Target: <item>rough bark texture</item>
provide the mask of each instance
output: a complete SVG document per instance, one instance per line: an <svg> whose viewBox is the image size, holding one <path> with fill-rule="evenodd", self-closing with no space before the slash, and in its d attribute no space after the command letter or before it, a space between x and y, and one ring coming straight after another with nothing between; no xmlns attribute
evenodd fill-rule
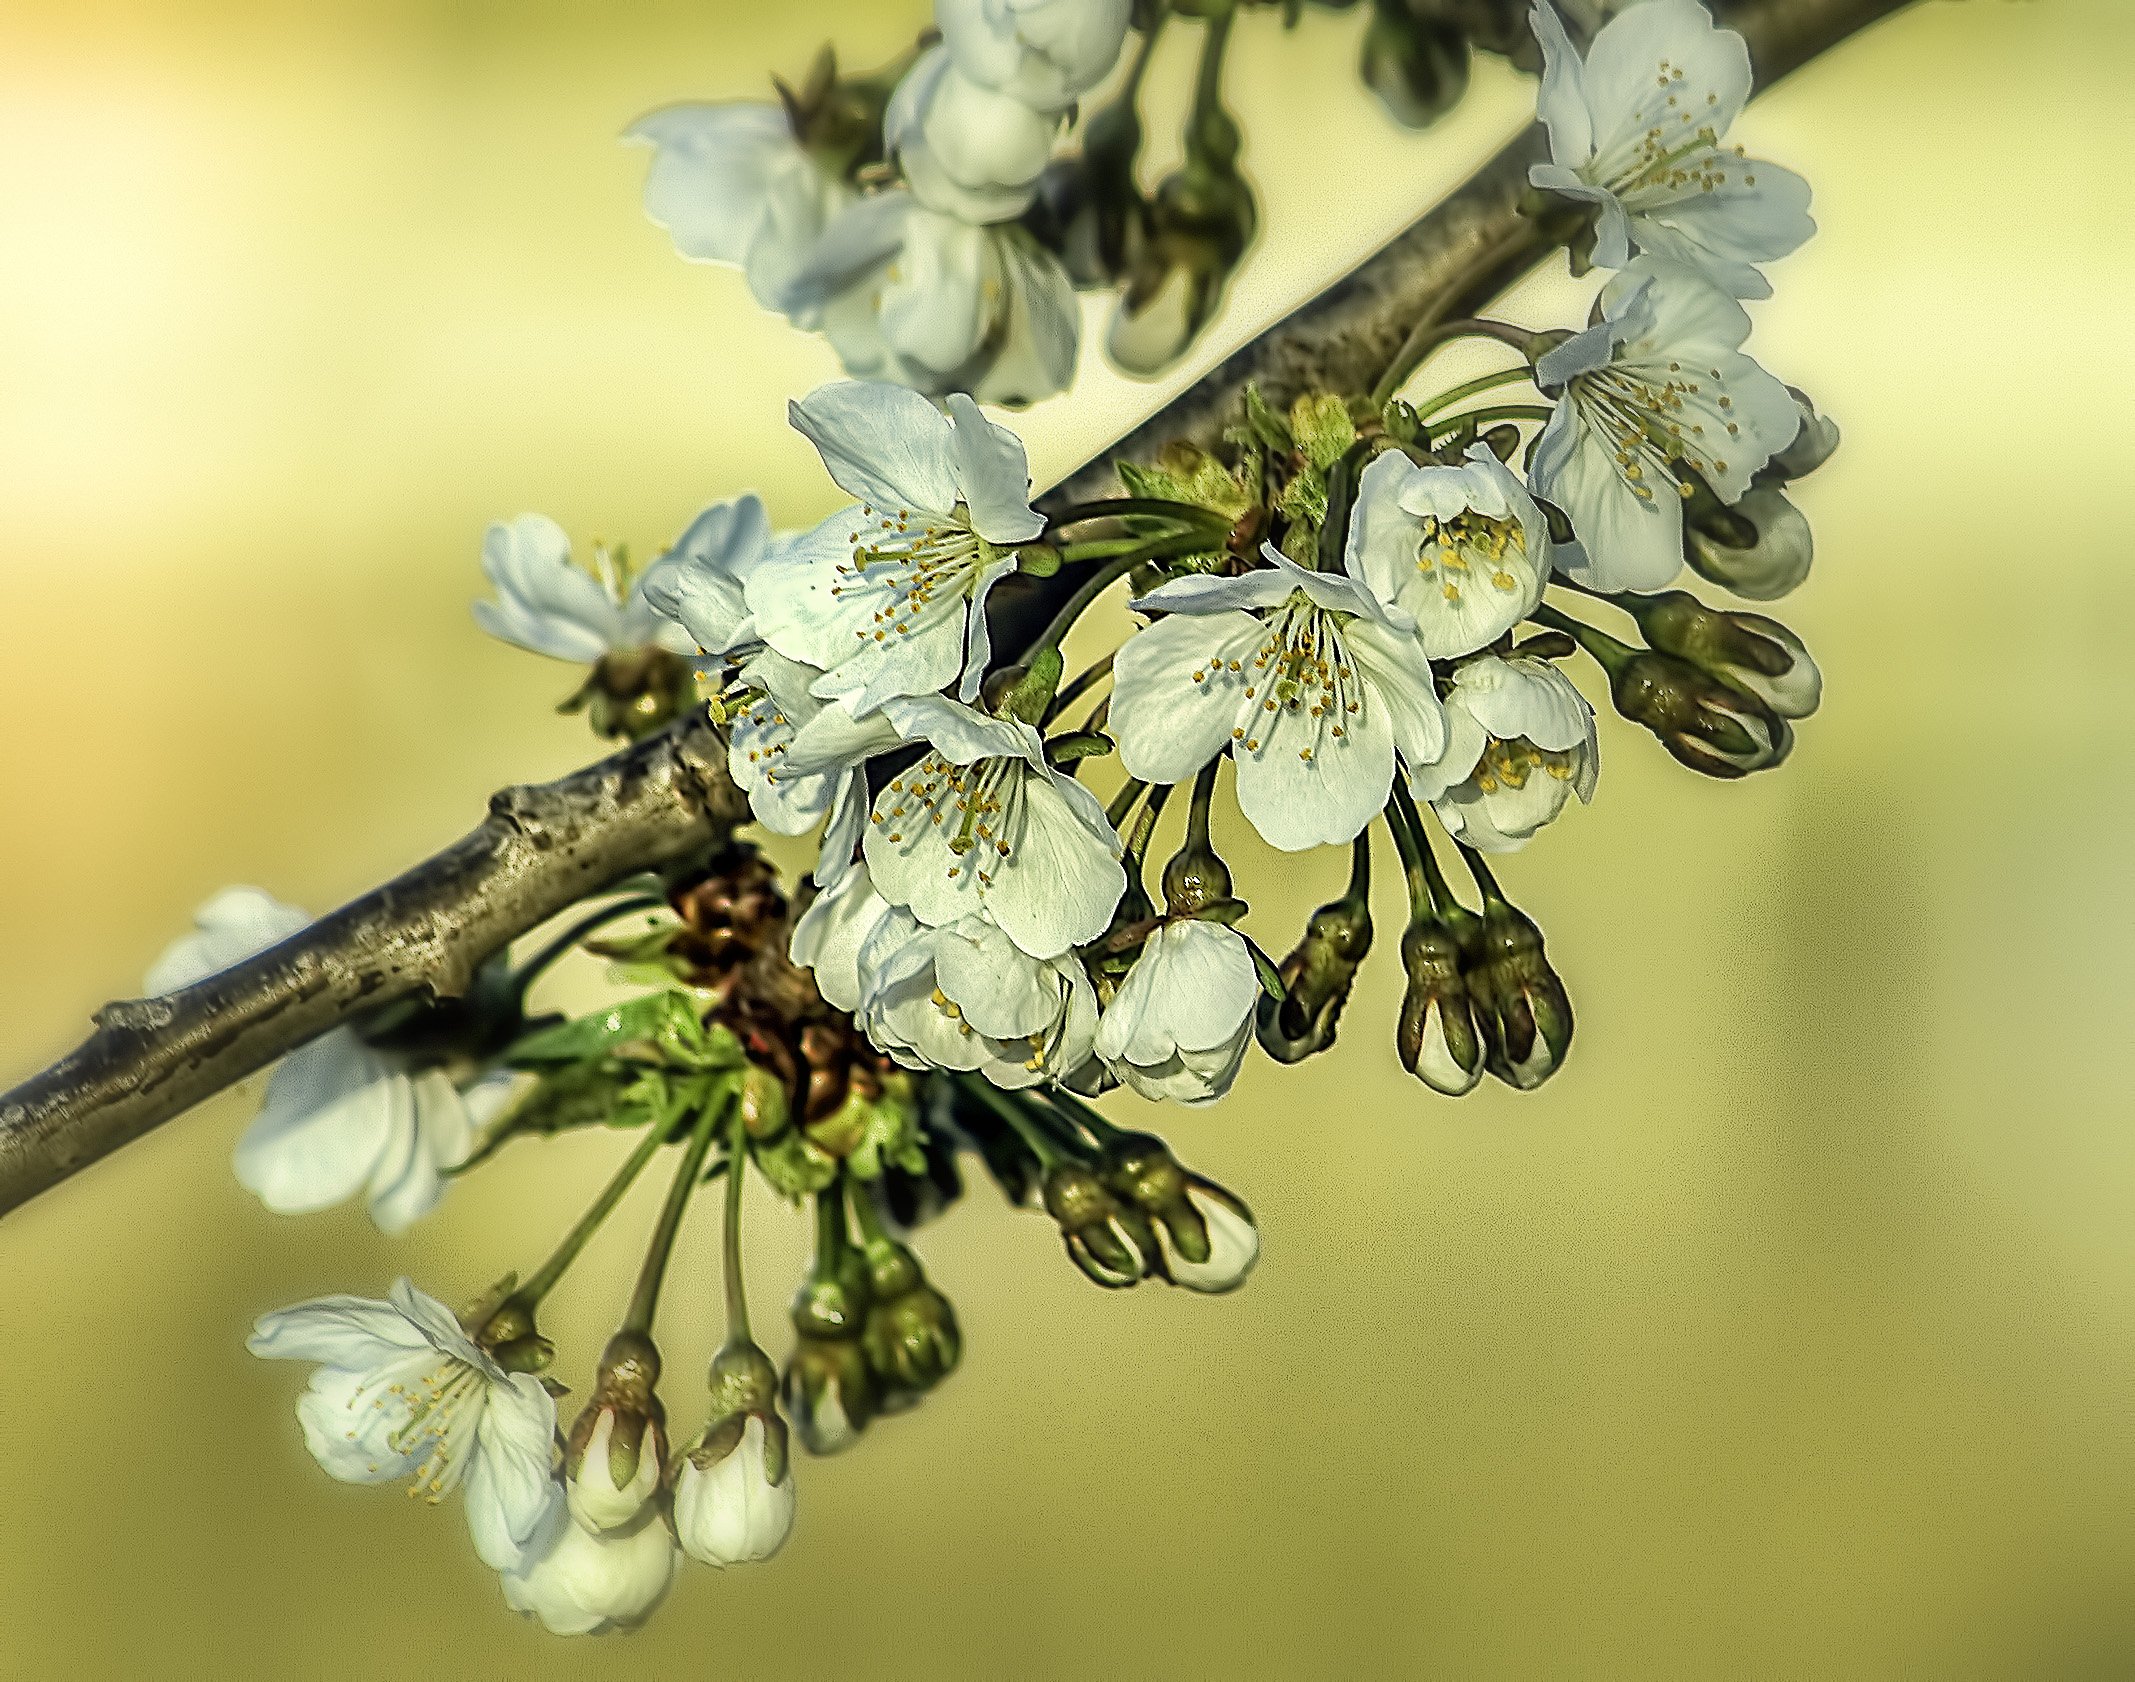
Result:
<svg viewBox="0 0 2135 1682"><path fill-rule="evenodd" d="M497 795L488 818L462 841L257 958L167 998L109 1005L96 1016L96 1032L65 1060L0 1098L0 1212L4 1212L354 1015L407 996L457 997L483 960L557 912L622 878L706 851L746 817L746 803L725 773L723 744L700 715L562 781ZM1544 233L1517 212L1529 163L1543 154L1539 126L1523 131L1449 197L1353 272L1270 328L1040 500L1041 507L1115 493L1118 461L1146 461L1174 437L1214 443L1252 381L1279 407L1304 390L1368 390L1418 321L1472 313L1552 249ZM1746 37L1761 88L1909 0L1717 0L1714 13ZM1014 579L994 594L994 647L1015 650L1049 617L1075 579Z"/></svg>
<svg viewBox="0 0 2135 1682"><path fill-rule="evenodd" d="M553 915L627 876L700 854L747 817L747 803L726 772L724 744L702 713L584 770L547 785L509 789L493 797L486 820L451 847L244 964L167 997L111 1004L97 1014L95 1032L68 1058L0 1098L0 1211L14 1206L356 1014L409 996L459 997L484 959Z"/></svg>

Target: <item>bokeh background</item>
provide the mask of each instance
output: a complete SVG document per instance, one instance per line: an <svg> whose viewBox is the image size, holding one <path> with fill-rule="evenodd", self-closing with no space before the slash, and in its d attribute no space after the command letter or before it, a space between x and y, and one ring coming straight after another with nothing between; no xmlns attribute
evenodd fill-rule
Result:
<svg viewBox="0 0 2135 1682"><path fill-rule="evenodd" d="M956 1380L840 1461L804 1464L800 1528L773 1568L687 1576L646 1633L591 1649L510 1619L454 1514L328 1483L305 1459L288 1407L302 1375L242 1353L256 1311L406 1273L451 1298L539 1257L619 1149L613 1138L511 1150L404 1243L381 1240L357 1210L292 1222L261 1213L225 1166L257 1087L202 1108L0 1225L0 1673L22 1677L708 1674L760 1677L2111 1677L2135 1674L2135 952L2135 669L2126 406L2135 14L2122 0L1937 0L1868 33L1754 107L1741 136L1814 180L1822 237L1781 266L1754 347L1844 423L1846 447L1804 490L1822 555L1788 613L1824 661L1829 700L1783 773L1724 788L1681 774L1640 734L1606 730L1601 794L1510 866L1579 999L1577 1054L1542 1095L1433 1099L1393 1061L1394 908L1336 1053L1292 1072L1254 1064L1230 1104L1167 1121L1180 1153L1253 1201L1267 1251L1237 1297L1096 1293L1062 1259L1048 1224L978 1189L925 1246L968 1334ZM831 37L861 66L908 40L921 4L343 0L11 0L0 42L0 1076L45 1062L228 880L324 909L455 836L500 783L558 773L592 753L580 722L551 714L572 674L482 639L467 618L483 524L527 508L657 548L705 501L756 485L796 524L835 502L782 404L834 372L825 348L753 309L736 275L683 265L636 209L643 159L613 137L661 102L756 93ZM1434 134L1397 133L1348 77L1359 18L1313 17L1298 35L1241 27L1236 82L1267 228L1218 338L1242 338L1415 213L1520 121L1529 87L1495 64ZM1075 465L1152 399L1091 362L1084 387L1022 420L1041 478ZM628 1212L544 1315L581 1384L636 1260ZM689 1232L667 1313L670 1403L686 1429L713 1334L708 1218ZM1228 832L1261 940L1280 951L1340 867L1285 867ZM759 1316L776 1327L805 1223L755 1209ZM1552 322L1585 296L1560 278L1506 307Z"/></svg>

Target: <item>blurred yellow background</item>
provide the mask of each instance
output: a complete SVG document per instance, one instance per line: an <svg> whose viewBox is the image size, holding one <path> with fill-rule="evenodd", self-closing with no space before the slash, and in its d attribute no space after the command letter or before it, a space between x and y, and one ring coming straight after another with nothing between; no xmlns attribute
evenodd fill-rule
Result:
<svg viewBox="0 0 2135 1682"><path fill-rule="evenodd" d="M206 1107L0 1224L0 1673L22 1677L672 1674L763 1677L2114 1677L2135 1674L2135 1114L2124 1059L2134 998L2134 485L2124 444L2135 13L2123 0L1927 3L1840 50L1753 109L1739 137L1811 176L1822 237L1780 267L1751 348L1843 422L1846 447L1803 491L1822 557L1784 609L1824 662L1828 699L1789 767L1740 787L1703 783L1606 718L1602 790L1508 870L1576 992L1581 1036L1568 1070L1539 1096L1435 1100L1393 1061L1394 908L1334 1055L1288 1072L1255 1062L1228 1105L1160 1119L1182 1154L1254 1203L1266 1256L1236 1298L1092 1291L1060 1256L1050 1225L979 1188L924 1246L968 1336L962 1373L844 1459L803 1464L800 1527L771 1568L687 1574L647 1632L593 1649L511 1619L454 1514L331 1484L306 1459L288 1410L301 1374L243 1354L256 1311L406 1273L449 1298L538 1258L619 1149L613 1138L511 1150L404 1242L381 1240L357 1209L295 1222L263 1214L226 1168L255 1088ZM573 674L482 639L467 617L483 524L528 508L654 549L706 501L755 485L793 525L835 502L782 404L834 371L825 348L753 309L737 276L681 264L636 207L644 160L613 137L661 102L756 93L831 36L861 66L908 40L923 4L14 0L0 24L0 1076L59 1054L220 883L242 879L323 910L458 834L494 785L559 772L594 752L579 722L549 715ZM1460 113L1425 138L1395 133L1347 76L1359 19L1315 15L1295 38L1252 19L1235 56L1266 229L1221 332L1235 342L1414 214L1521 119L1530 86L1490 63ZM645 1191L544 1314L580 1384L635 1267ZM1073 466L1152 399L1094 366L1083 391L1021 420L1041 478ZM712 1328L710 1218L692 1224L666 1309L670 1407L688 1429ZM1285 868L1228 832L1261 940L1280 952L1340 868ZM754 1295L771 1328L803 1251L802 1220L756 1209ZM1538 325L1585 296L1562 281L1528 289Z"/></svg>

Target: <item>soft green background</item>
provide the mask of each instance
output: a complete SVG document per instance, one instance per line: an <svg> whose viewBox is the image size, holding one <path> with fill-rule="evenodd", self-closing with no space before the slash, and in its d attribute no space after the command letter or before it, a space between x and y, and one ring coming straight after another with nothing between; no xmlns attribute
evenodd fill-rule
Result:
<svg viewBox="0 0 2135 1682"><path fill-rule="evenodd" d="M1510 867L1579 997L1577 1054L1541 1096L1434 1100L1394 1065L1390 931L1333 1056L1292 1072L1255 1066L1221 1110L1174 1119L1180 1151L1255 1203L1267 1254L1236 1298L1091 1291L1040 1222L979 1191L926 1247L969 1336L964 1372L844 1460L803 1465L800 1527L773 1568L687 1575L653 1628L626 1643L567 1646L507 1617L455 1514L328 1483L305 1459L287 1408L301 1376L241 1352L253 1313L326 1289L378 1290L400 1270L453 1297L537 1256L617 1150L607 1138L512 1152L403 1244L383 1242L356 1211L292 1222L260 1213L225 1167L249 1097L209 1105L0 1226L0 1672L27 1677L659 1674L764 1677L2078 1677L2135 1675L2135 1118L2124 1054L2135 991L2130 630L2126 161L2135 145L2135 11L2122 0L1943 0L1872 31L1753 110L1741 137L1811 175L1823 235L1780 269L1756 346L1847 426L1844 452L1804 490L1823 555L1789 612L1825 662L1830 698L1785 772L1728 789L1681 775L1644 738L1608 731L1601 794ZM867 64L918 21L915 4L13 0L0 40L0 1074L56 1055L221 882L247 879L323 909L460 831L495 784L559 772L590 752L579 724L547 715L570 674L481 640L466 617L483 523L534 506L585 534L664 542L702 502L754 484L795 524L834 501L781 405L832 371L824 349L754 310L735 276L682 265L635 208L643 160L612 137L650 105L755 90L830 34ZM1224 332L1241 337L1421 207L1513 126L1529 94L1495 66L1437 134L1395 134L1345 78L1357 20L1317 17L1299 37L1242 27L1239 83L1267 227ZM1023 421L1041 475L1071 466L1150 399L1106 374ZM633 1263L641 1204L556 1301L565 1377L580 1383ZM686 1427L711 1334L709 1220L692 1227L669 1308L670 1401ZM1337 868L1284 869L1231 832L1261 938L1279 950ZM800 1222L758 1208L756 1297L770 1320L801 1250Z"/></svg>

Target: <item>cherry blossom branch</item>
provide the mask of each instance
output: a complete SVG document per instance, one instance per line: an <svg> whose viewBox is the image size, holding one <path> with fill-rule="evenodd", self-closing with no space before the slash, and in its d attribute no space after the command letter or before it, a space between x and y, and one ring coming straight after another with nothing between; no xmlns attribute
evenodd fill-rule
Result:
<svg viewBox="0 0 2135 1682"><path fill-rule="evenodd" d="M552 784L507 789L493 798L485 821L452 846L252 959L167 997L107 1004L89 1038L63 1061L0 1097L0 1212L5 1212L349 1018L407 998L462 998L482 961L549 918L620 880L707 852L748 816L746 802L725 771L725 745L702 711L642 742Z"/></svg>
<svg viewBox="0 0 2135 1682"><path fill-rule="evenodd" d="M724 744L701 712L568 778L498 794L485 821L458 843L261 955L171 996L105 1006L90 1037L64 1060L0 1097L0 1214L330 1029L400 999L462 997L480 963L549 917L628 876L707 852L747 817L747 805L724 771ZM1214 446L1251 383L1279 410L1305 390L1370 391L1415 333L1480 308L1557 245L1557 229L1519 212L1530 164L1545 155L1539 124L1518 135L1453 194L1357 269L1262 333L1039 501L1049 514L1116 497L1120 461L1148 462L1173 438ZM1717 0L1715 16L1746 38L1760 89L1909 0ZM1079 581L1067 574L1009 579L992 595L993 646L1020 649L1042 630Z"/></svg>

